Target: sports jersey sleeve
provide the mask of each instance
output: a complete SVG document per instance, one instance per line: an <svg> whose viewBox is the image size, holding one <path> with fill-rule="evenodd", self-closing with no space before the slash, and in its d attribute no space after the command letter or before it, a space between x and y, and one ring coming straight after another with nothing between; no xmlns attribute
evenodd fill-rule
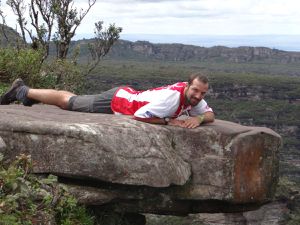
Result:
<svg viewBox="0 0 300 225"><path fill-rule="evenodd" d="M160 118L169 117L175 116L174 115L177 110L179 106L180 100L180 93L176 91L173 91L165 89L157 92L153 92L153 95L150 102L142 107L136 111L134 115L135 117L144 118L151 118L156 117Z"/></svg>
<svg viewBox="0 0 300 225"><path fill-rule="evenodd" d="M195 107L191 107L193 108L189 111L190 116L195 116L203 114L207 112L213 112L212 108L209 107L207 103L203 98Z"/></svg>

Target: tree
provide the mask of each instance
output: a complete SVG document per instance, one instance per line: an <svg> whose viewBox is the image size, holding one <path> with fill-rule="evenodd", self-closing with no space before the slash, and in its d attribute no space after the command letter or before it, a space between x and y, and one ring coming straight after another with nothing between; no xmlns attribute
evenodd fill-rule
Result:
<svg viewBox="0 0 300 225"><path fill-rule="evenodd" d="M55 15L55 18L59 29L55 32L54 40L56 44L57 54L57 58L61 59L65 59L68 53L70 43L75 34L76 30L81 23L83 19L87 14L91 8L96 2L96 0L88 0L88 8L85 10L82 9L78 12L77 8L73 8L73 0L52 0L52 4L53 8L52 9Z"/></svg>
<svg viewBox="0 0 300 225"><path fill-rule="evenodd" d="M23 43L26 43L25 29L25 25L27 24L26 20L24 16L25 15L26 7L24 4L23 0L8 0L7 3L12 9L14 13L17 17L17 22L20 28L21 32L21 36L23 40Z"/></svg>
<svg viewBox="0 0 300 225"><path fill-rule="evenodd" d="M52 65L59 65L59 70L56 66L50 73L51 80L55 80L55 87L61 87L60 85L64 84L68 89L73 89L74 85L76 86L76 80L81 80L95 68L99 62L109 51L113 44L117 41L120 36L121 28L111 24L108 29L103 29L103 22L101 21L95 23L95 32L96 36L93 42L89 47L93 59L83 71L74 73L74 71L76 59L70 62L66 60L68 54L71 41L75 34L78 27L91 8L96 2L96 0L87 0L87 7L85 10L74 7L74 0L30 0L30 4L25 5L25 0L7 0L7 4L10 6L17 17L17 22L20 29L22 38L26 41L26 35L28 35L31 40L31 47L34 49L42 50L43 54L41 61L41 65L48 56L51 41L54 41L56 48L56 62ZM25 14L29 12L30 24L26 20ZM76 75L78 79L73 78Z"/></svg>
<svg viewBox="0 0 300 225"><path fill-rule="evenodd" d="M122 31L122 27L116 27L115 24L110 24L110 25L107 30L103 30L103 21L98 21L100 22L95 23L95 28L94 32L95 36L95 40L91 45L90 43L88 47L90 53L92 57L92 61L89 63L87 73L88 74L97 66L100 61L109 51L112 46L119 38Z"/></svg>
<svg viewBox="0 0 300 225"><path fill-rule="evenodd" d="M66 59L71 41L75 34L78 27L91 8L96 2L96 0L87 0L88 5L86 10L81 9L79 10L74 7L74 0L31 0L29 5L25 6L25 0L8 0L7 3L10 6L17 17L18 26L19 26L23 40L26 40L26 32L29 36L34 47L44 49L44 60L49 54L49 49L51 38L52 36L56 47L57 59ZM119 33L121 32L121 28L117 28L112 24L105 35L102 31L103 37L108 37L109 42L104 41L106 46L105 49L111 49L106 45L109 43L113 44L115 40L119 38ZM24 16L28 6L29 8L29 14L31 22L30 24L34 31L31 30ZM102 22L97 22L96 26L101 24L101 27L96 28L102 30ZM57 28L55 32L53 32L54 24ZM112 31L112 34L108 33Z"/></svg>

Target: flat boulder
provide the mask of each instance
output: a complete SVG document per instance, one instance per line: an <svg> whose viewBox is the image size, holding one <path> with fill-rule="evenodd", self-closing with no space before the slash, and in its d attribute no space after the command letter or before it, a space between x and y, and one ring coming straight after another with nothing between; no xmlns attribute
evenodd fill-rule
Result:
<svg viewBox="0 0 300 225"><path fill-rule="evenodd" d="M217 120L213 123L203 125L195 129L190 129L168 126L148 124L134 120L129 116L122 116L102 114L93 114L65 111L53 106L39 105L28 107L17 105L1 106L0 115L0 150L7 159L13 159L21 153L30 154L33 161L33 173L52 174L59 176L62 182L68 183L72 191L82 203L90 205L106 205L111 203L112 208L117 207L126 208L128 212L149 212L163 214L176 214L185 213L223 211L229 210L228 205L263 203L270 200L274 193L278 178L279 150L281 143L281 137L270 129L263 127L249 127L226 121ZM223 208L217 207L214 203L219 201L224 203Z"/></svg>

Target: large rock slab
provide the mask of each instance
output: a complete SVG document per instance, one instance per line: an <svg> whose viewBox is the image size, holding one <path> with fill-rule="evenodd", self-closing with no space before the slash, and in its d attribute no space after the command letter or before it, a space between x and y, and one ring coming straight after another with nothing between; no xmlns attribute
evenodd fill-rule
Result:
<svg viewBox="0 0 300 225"><path fill-rule="evenodd" d="M30 108L14 105L5 107L1 106L0 121L0 134L7 146L7 150L5 154L11 158L17 154L22 153L30 154L34 162L34 173L51 173L62 176L82 178L91 178L114 183L152 186L157 187L164 187L173 184L183 185L191 176L191 166L181 158L172 147L172 143L167 141L169 133L157 126L147 126L129 118L111 115L92 114L72 112L61 110L55 107L37 106Z"/></svg>
<svg viewBox="0 0 300 225"><path fill-rule="evenodd" d="M20 153L30 153L34 162L33 173L50 173L69 178L68 182L77 179L85 180L78 186L71 187L83 203L95 205L108 204L117 200L120 207L131 208L132 212L147 212L164 213L181 212L226 211L227 204L243 204L262 203L271 199L275 189L278 178L279 149L281 142L280 136L272 130L262 127L248 127L225 121L217 120L213 123L204 125L195 129L188 129L176 127L148 124L133 120L131 117L100 114L93 114L65 111L52 106L38 105L31 107L25 107L17 105L1 106L0 113L0 138L3 142L0 149L6 157L11 159ZM225 203L222 208L214 209L215 203L210 209L207 204L194 204L198 201L208 203L221 201ZM128 200L134 203L129 207Z"/></svg>

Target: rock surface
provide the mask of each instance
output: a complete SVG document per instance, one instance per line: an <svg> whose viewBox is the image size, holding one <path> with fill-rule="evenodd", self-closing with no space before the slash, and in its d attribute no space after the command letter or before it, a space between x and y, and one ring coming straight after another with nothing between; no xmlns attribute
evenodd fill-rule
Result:
<svg viewBox="0 0 300 225"><path fill-rule="evenodd" d="M269 203L264 205L258 209L252 211L233 213L209 213L191 214L185 217L167 216L148 214L146 216L147 220L147 224L156 225L164 224L167 220L169 222L166 224L170 224L191 225L189 224L198 225L280 225L287 224L285 220L286 215L289 211L285 203L276 201ZM174 223L171 222L174 221Z"/></svg>
<svg viewBox="0 0 300 225"><path fill-rule="evenodd" d="M277 202L273 202L263 206L256 210L238 213L221 213L209 214L205 213L196 215L191 215L194 224L196 221L204 225L242 225L240 224L247 225L277 225L281 224L285 213L289 212L284 203Z"/></svg>
<svg viewBox="0 0 300 225"><path fill-rule="evenodd" d="M12 159L20 153L31 154L33 161L33 173L51 173L61 177L61 181L69 184L72 190L81 202L90 205L105 206L117 211L158 213L159 214L184 214L200 212L241 211L241 206L245 210L263 203L271 199L278 179L278 150L282 140L279 135L270 129L262 127L246 127L233 123L219 120L192 130L175 127L148 124L133 120L131 117L99 114L92 114L64 111L52 106L38 105L29 108L17 105L1 106L0 117L0 137L3 141L1 150L5 157Z"/></svg>

